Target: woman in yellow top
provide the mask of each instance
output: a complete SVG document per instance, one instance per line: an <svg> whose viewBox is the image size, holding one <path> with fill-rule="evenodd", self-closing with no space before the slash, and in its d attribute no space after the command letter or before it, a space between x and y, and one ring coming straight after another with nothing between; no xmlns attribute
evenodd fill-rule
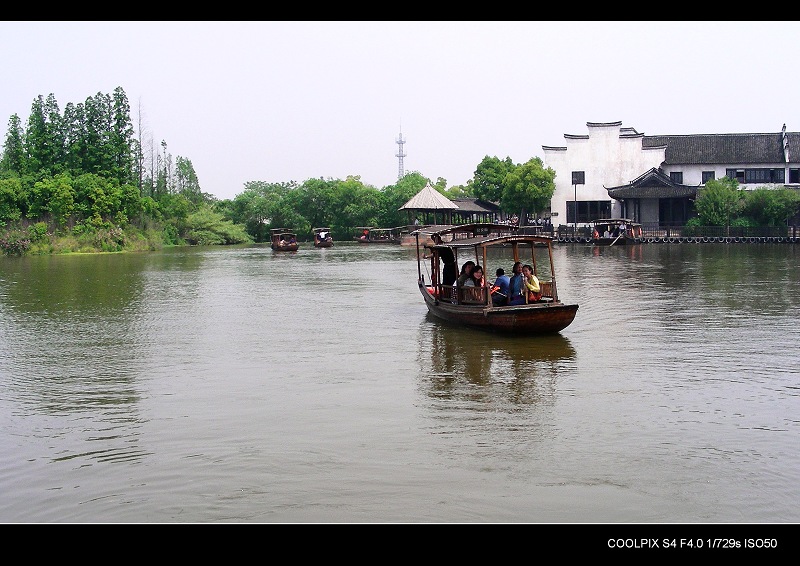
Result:
<svg viewBox="0 0 800 566"><path fill-rule="evenodd" d="M522 266L523 282L527 290L526 297L526 303L531 303L539 301L542 296L540 283L536 275L534 275L532 266L526 264Z"/></svg>

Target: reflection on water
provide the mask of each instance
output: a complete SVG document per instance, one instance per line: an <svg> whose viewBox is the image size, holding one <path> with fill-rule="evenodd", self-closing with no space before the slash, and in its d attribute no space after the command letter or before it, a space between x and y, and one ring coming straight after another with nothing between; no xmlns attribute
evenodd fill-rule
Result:
<svg viewBox="0 0 800 566"><path fill-rule="evenodd" d="M465 327L442 321L429 313L425 316L427 324L420 330L419 379L421 384L429 386L429 395L439 398L463 398L484 403L491 400L520 404L534 403L546 396L561 372L574 371L575 351L566 337L560 334L531 337L495 333Z"/></svg>

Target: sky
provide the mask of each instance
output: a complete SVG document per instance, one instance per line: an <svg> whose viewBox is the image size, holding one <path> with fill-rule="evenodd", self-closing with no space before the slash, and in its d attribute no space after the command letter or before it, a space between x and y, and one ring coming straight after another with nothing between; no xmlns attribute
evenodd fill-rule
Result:
<svg viewBox="0 0 800 566"><path fill-rule="evenodd" d="M359 176L363 183L379 188L396 183L399 174L398 137L402 131L405 173L417 171L434 182L443 177L449 186L466 184L485 155L520 163L543 156L542 146L564 146L564 134L585 135L587 122L618 122L647 135L779 132L785 123L788 131L800 131L800 75L794 68L800 54L795 22L677 21L141 21L0 21L3 84L0 93L0 131L5 142L9 118L16 113L25 125L34 99L53 94L63 114L65 106L122 87L130 103L132 124L159 150L164 140L169 154L191 160L203 192L231 200L251 181L274 183Z"/></svg>

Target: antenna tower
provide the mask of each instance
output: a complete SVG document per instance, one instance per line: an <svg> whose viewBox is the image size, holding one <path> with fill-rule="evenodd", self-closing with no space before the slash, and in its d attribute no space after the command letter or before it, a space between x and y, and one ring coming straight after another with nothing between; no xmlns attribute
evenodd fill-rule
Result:
<svg viewBox="0 0 800 566"><path fill-rule="evenodd" d="M403 159L406 155L403 150L403 146L405 142L402 135L402 129L400 129L400 133L396 141L399 147L399 151L396 155L398 158L398 180L402 179L404 175L404 164Z"/></svg>

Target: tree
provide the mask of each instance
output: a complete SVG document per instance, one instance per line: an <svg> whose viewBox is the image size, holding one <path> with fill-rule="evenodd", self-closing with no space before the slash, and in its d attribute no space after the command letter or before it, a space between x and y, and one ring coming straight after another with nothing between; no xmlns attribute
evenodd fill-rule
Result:
<svg viewBox="0 0 800 566"><path fill-rule="evenodd" d="M743 208L744 200L744 193L739 187L738 181L729 177L718 178L707 182L704 188L700 190L695 202L695 207L702 226L713 226L730 227L733 220Z"/></svg>
<svg viewBox="0 0 800 566"><path fill-rule="evenodd" d="M540 157L534 157L527 162L514 168L508 172L504 181L505 187L500 201L503 209L507 212L513 212L520 211L520 224L525 225L528 210L532 210L535 214L547 207L555 190L555 171L550 167L545 168Z"/></svg>
<svg viewBox="0 0 800 566"><path fill-rule="evenodd" d="M4 146L4 150L0 164L0 173L7 173L14 174L18 176L22 175L26 169L26 157L24 145L24 134L19 116L14 114L9 118L8 130Z"/></svg>
<svg viewBox="0 0 800 566"><path fill-rule="evenodd" d="M50 156L48 148L49 145L46 121L44 97L40 95L33 101L24 136L24 143L25 151L28 157L28 163L27 172L38 175L41 170L46 169L49 171L49 166Z"/></svg>
<svg viewBox="0 0 800 566"><path fill-rule="evenodd" d="M196 205L199 205L205 201L204 195L201 190L197 176L190 160L177 155L175 166L175 192L184 196Z"/></svg>
<svg viewBox="0 0 800 566"><path fill-rule="evenodd" d="M474 174L473 180L468 184L469 190L473 193L475 197L492 202L500 202L506 187L505 180L507 174L516 167L509 156L505 160L501 160L497 157L490 157L486 155L477 167Z"/></svg>
<svg viewBox="0 0 800 566"><path fill-rule="evenodd" d="M114 89L111 122L111 129L109 135L109 151L112 162L110 174L118 180L120 184L134 183L138 180L133 166L137 163L134 142L134 131L130 116L130 106L126 94L120 86Z"/></svg>
<svg viewBox="0 0 800 566"><path fill-rule="evenodd" d="M336 188L339 182L338 180L328 179L328 180L312 178L305 181L298 189L298 211L309 223L312 227L330 227L333 223L333 216Z"/></svg>
<svg viewBox="0 0 800 566"><path fill-rule="evenodd" d="M759 187L751 191L746 191L742 210L742 214L752 219L757 226L772 227L787 225L788 220L797 213L800 206L800 195L793 191L784 187L776 188Z"/></svg>

